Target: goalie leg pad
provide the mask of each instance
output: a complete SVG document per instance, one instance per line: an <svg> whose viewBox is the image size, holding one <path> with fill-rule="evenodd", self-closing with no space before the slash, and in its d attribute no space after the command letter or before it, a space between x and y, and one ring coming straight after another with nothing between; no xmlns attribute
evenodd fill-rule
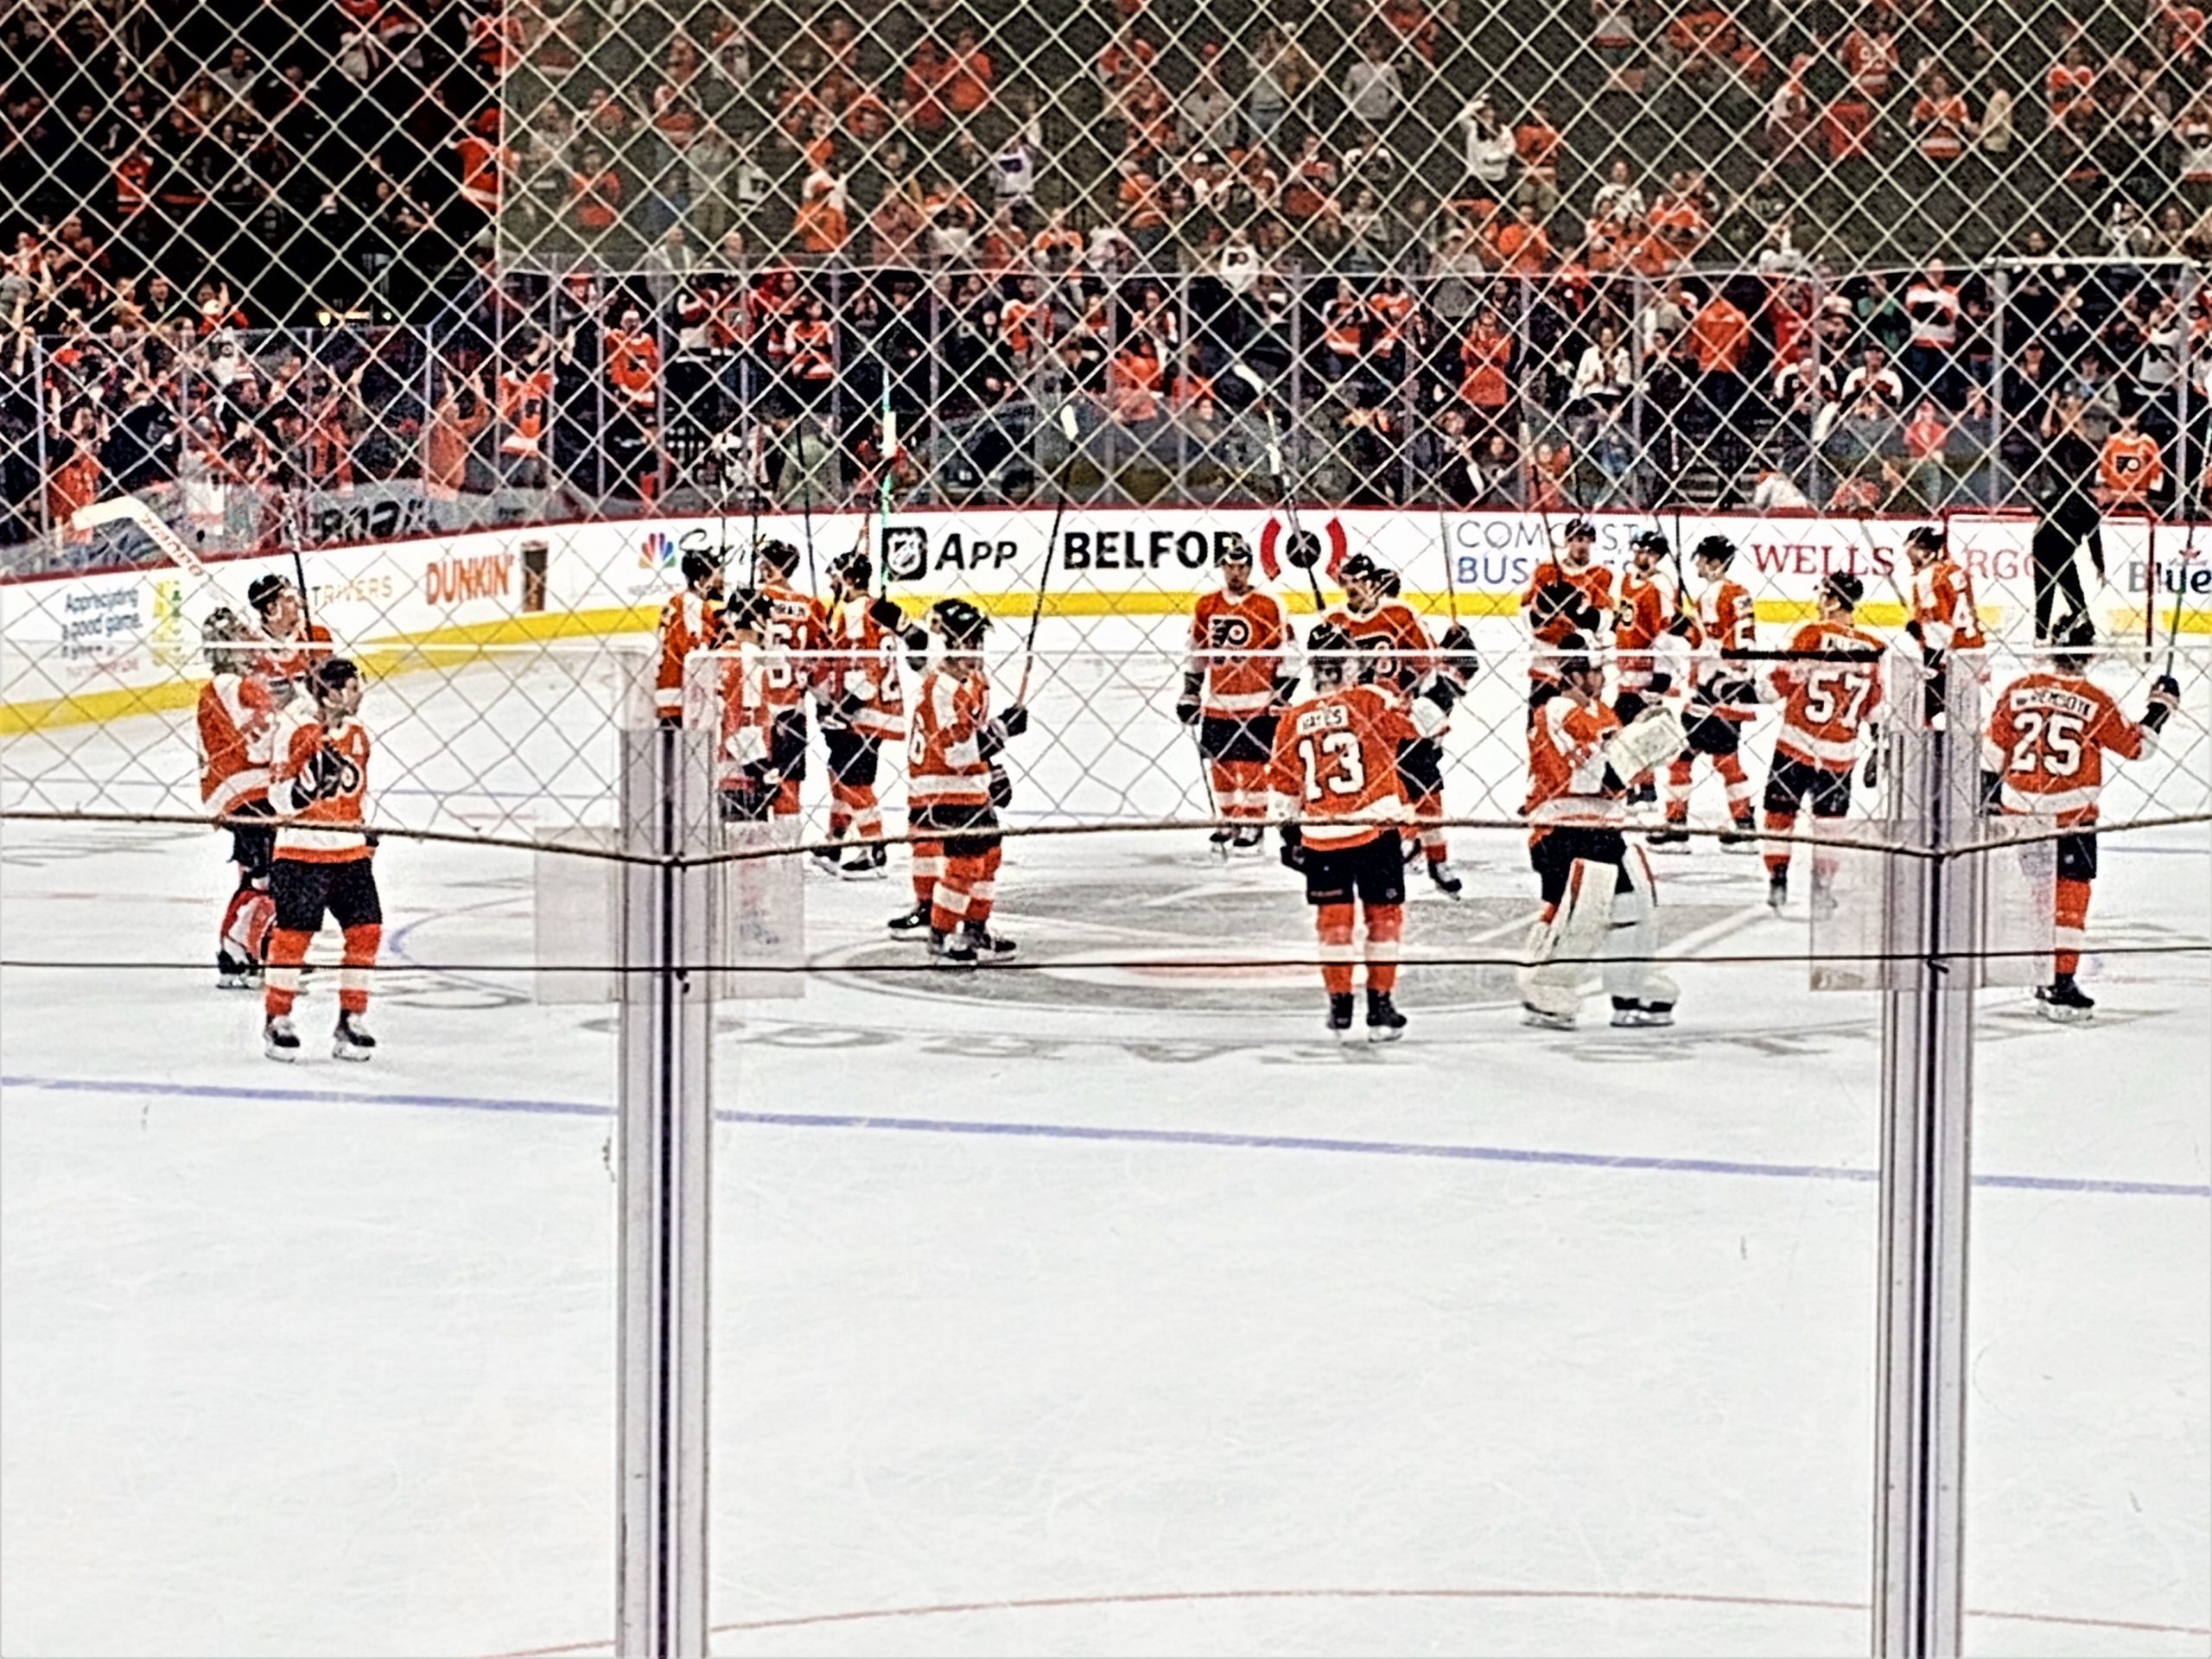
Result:
<svg viewBox="0 0 2212 1659"><path fill-rule="evenodd" d="M1530 965L1519 970L1518 983L1525 1006L1547 1015L1573 1017L1581 1002L1580 984L1605 944L1610 918L1611 893L1618 872L1610 864L1577 858L1568 870L1564 890L1550 917L1533 926L1526 950Z"/></svg>
<svg viewBox="0 0 2212 1659"><path fill-rule="evenodd" d="M1619 878L1611 900L1603 975L1606 993L1618 1001L1632 1001L1647 1009L1669 1010L1679 998L1679 988L1673 978L1651 960L1657 950L1656 885L1642 848L1630 847L1620 867Z"/></svg>

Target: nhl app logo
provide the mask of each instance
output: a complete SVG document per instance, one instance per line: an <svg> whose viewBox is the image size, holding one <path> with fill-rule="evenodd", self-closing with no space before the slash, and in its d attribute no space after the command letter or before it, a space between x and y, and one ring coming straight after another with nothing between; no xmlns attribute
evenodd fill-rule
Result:
<svg viewBox="0 0 2212 1659"><path fill-rule="evenodd" d="M928 565L928 544L926 530L919 526L887 526L882 532L881 556L887 580L917 581L925 574Z"/></svg>

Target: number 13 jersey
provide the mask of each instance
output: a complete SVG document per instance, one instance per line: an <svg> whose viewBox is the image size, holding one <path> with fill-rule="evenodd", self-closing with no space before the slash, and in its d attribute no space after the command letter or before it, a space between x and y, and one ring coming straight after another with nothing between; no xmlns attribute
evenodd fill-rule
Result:
<svg viewBox="0 0 2212 1659"><path fill-rule="evenodd" d="M1384 832L1383 822L1405 819L1409 810L1401 785L1397 760L1400 743L1421 738L1406 702L1392 687L1363 683L1332 689L1293 706L1279 721L1272 756L1271 779L1281 816L1298 821L1305 843L1321 850L1336 851L1363 845Z"/></svg>

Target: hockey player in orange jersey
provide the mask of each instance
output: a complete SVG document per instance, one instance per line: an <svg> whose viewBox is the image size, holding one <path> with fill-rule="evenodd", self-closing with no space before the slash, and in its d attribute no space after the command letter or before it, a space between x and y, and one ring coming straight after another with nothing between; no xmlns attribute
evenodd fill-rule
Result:
<svg viewBox="0 0 2212 1659"><path fill-rule="evenodd" d="M1002 846L996 812L1011 801L1011 786L997 758L1008 741L1027 730L1028 711L1015 703L994 718L982 647L989 619L968 600L948 599L931 607L929 623L943 639L944 655L925 672L908 715L908 799L916 906L888 924L893 937L928 938L932 966L961 969L1011 958L1015 943L989 928Z"/></svg>
<svg viewBox="0 0 2212 1659"><path fill-rule="evenodd" d="M1625 728L1604 700L1604 676L1580 634L1567 633L1554 642L1554 681L1539 695L1528 730L1529 790L1522 813L1530 826L1530 861L1539 878L1543 914L1532 926L1519 982L1526 1024L1553 1029L1573 1027L1580 1014L1582 981L1593 962L1599 962L1616 1027L1671 1026L1679 989L1656 964L1656 883L1644 850L1624 841L1628 780L1679 753L1683 741L1680 719L1667 702L1650 702Z"/></svg>
<svg viewBox="0 0 2212 1659"><path fill-rule="evenodd" d="M2180 685L2167 675L2154 680L2141 721L2130 721L2107 692L2088 677L2095 638L2091 624L2076 617L2056 642L2049 668L2028 671L2005 687L1995 700L1987 734L2000 759L2000 804L2003 811L2048 817L2068 833L2056 842L2056 940L2053 981L2036 992L2040 1011L2052 1020L2070 1022L2088 1019L2094 1001L2080 989L2075 979L2092 883L2098 870L2097 823L2105 754L2139 760L2154 748L2160 731L2177 707Z"/></svg>
<svg viewBox="0 0 2212 1659"><path fill-rule="evenodd" d="M870 598L873 563L857 549L839 556L830 566L831 600L826 616L831 656L823 677L822 724L830 778L830 841L850 839L851 846L838 870L848 879L881 877L887 864L876 785L881 746L904 738L906 715L899 660L902 646L925 647L927 640L918 629L909 632L898 605L887 597Z"/></svg>
<svg viewBox="0 0 2212 1659"><path fill-rule="evenodd" d="M1580 640L1593 637L1613 605L1611 571L1593 561L1597 531L1590 520L1577 516L1564 526L1562 550L1536 565L1521 605L1531 634L1530 699L1532 706L1558 683L1554 661L1561 642L1572 634Z"/></svg>
<svg viewBox="0 0 2212 1659"><path fill-rule="evenodd" d="M1925 707L1931 720L1947 705L1948 663L1953 652L1979 652L1986 645L1970 575L1948 556L1943 531L1936 525L1918 525L1907 533L1903 546L1912 573L1910 590L1911 614L1905 631L1919 645L1929 683Z"/></svg>
<svg viewBox="0 0 2212 1659"><path fill-rule="evenodd" d="M273 738L270 796L277 815L270 883L275 914L266 973L264 1051L274 1060L296 1060L301 1045L291 1017L306 952L327 912L342 929L343 944L333 1057L359 1062L371 1058L377 1043L362 1025L381 936L381 905L373 871L373 845L365 830L364 809L372 744L358 716L365 686L356 665L346 658L327 658L308 671L305 694L283 710Z"/></svg>
<svg viewBox="0 0 2212 1659"><path fill-rule="evenodd" d="M717 613L722 599L722 571L717 561L704 551L694 550L683 553L681 568L686 586L665 602L658 623L659 655L655 683L655 709L660 725L675 728L682 724L686 660L692 652L711 648L717 629Z"/></svg>
<svg viewBox="0 0 2212 1659"><path fill-rule="evenodd" d="M1241 540L1230 543L1221 558L1222 587L1198 599L1190 627L1186 667L1176 715L1195 729L1214 807L1226 823L1213 830L1209 841L1217 856L1261 848L1268 805L1268 773L1278 718L1297 682L1294 651L1282 604L1275 596L1252 585L1253 551Z"/></svg>
<svg viewBox="0 0 2212 1659"><path fill-rule="evenodd" d="M252 627L226 607L211 613L200 632L212 677L198 698L196 715L203 804L212 816L235 820L227 826L238 880L221 918L216 959L219 988L250 988L261 979L275 910L268 891L275 830L268 797L275 702L266 681L256 669L261 651Z"/></svg>
<svg viewBox="0 0 2212 1659"><path fill-rule="evenodd" d="M783 780L774 810L775 817L795 824L800 808L800 792L807 766L806 702L827 677L829 639L826 613L819 600L792 585L801 553L787 541L772 540L762 543L757 555L761 576L759 589L768 603L766 643L776 655L768 677L768 695L775 710L775 766ZM831 849L815 856L834 872L837 866L837 853Z"/></svg>
<svg viewBox="0 0 2212 1659"><path fill-rule="evenodd" d="M297 588L289 579L270 573L257 578L248 588L247 599L257 616L262 636L262 647L252 670L269 687L275 703L281 708L303 688L309 668L331 656L332 639L328 630L321 625L310 625Z"/></svg>
<svg viewBox="0 0 2212 1659"><path fill-rule="evenodd" d="M1387 676L1363 678L1378 660L1338 624L1325 620L1310 632L1306 644L1313 695L1286 710L1276 728L1270 773L1286 866L1303 873L1320 944L1329 1032L1348 1040L1353 1027L1354 900L1364 911L1368 1038L1375 1042L1395 1040L1407 1022L1394 1003L1404 895L1404 867L1397 829L1412 813L1399 760L1405 746L1433 735L1441 727L1476 669L1471 653L1450 653L1427 672L1418 695L1409 700Z"/></svg>
<svg viewBox="0 0 2212 1659"><path fill-rule="evenodd" d="M1800 803L1809 796L1815 818L1834 821L1847 816L1862 733L1874 719L1881 702L1881 640L1854 624L1855 609L1864 596L1864 583L1854 575L1836 572L1824 579L1817 602L1819 620L1801 626L1790 640L1791 658L1777 664L1770 675L1766 695L1784 705L1764 800L1765 829L1773 835L1789 835L1795 828ZM1765 850L1770 905L1778 912L1787 900L1792 844L1773 841ZM1815 847L1813 853L1812 901L1816 910L1831 907L1834 877L1840 861L1834 849Z"/></svg>
<svg viewBox="0 0 2212 1659"><path fill-rule="evenodd" d="M1401 596L1398 573L1361 553L1346 560L1338 575L1345 594L1344 602L1325 613L1323 620L1339 627L1369 658L1373 677L1393 684L1408 698L1418 695L1444 655L1472 662L1476 647L1465 629L1455 623L1433 646L1418 615ZM1402 779L1410 807L1413 847L1407 850L1408 860L1419 850L1433 887L1449 898L1459 898L1464 884L1449 862L1448 842L1440 823L1443 815L1442 740L1446 726L1440 723L1433 730L1408 741L1400 760Z"/></svg>
<svg viewBox="0 0 2212 1659"><path fill-rule="evenodd" d="M1741 760L1741 734L1755 711L1756 690L1747 682L1736 655L1755 645L1753 603L1747 590L1728 575L1738 550L1727 537L1714 534L1702 538L1692 553L1692 564L1704 585L1696 602L1693 682L1685 722L1688 747L1668 767L1665 811L1667 828L1648 837L1652 846L1686 845L1695 757L1707 756L1723 781L1732 829L1720 837L1722 846L1752 850L1757 843L1751 784Z"/></svg>

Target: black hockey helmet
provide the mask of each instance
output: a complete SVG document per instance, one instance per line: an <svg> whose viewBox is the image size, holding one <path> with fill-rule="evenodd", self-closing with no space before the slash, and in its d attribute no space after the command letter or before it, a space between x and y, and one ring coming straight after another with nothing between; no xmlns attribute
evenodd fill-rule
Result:
<svg viewBox="0 0 2212 1659"><path fill-rule="evenodd" d="M1351 634L1338 624L1323 620L1310 629L1306 644L1308 658L1317 671L1325 667L1347 680L1357 677L1358 652Z"/></svg>
<svg viewBox="0 0 2212 1659"><path fill-rule="evenodd" d="M1726 536L1713 534L1701 538L1692 551L1693 561L1717 563L1725 569L1732 564L1738 550L1733 542Z"/></svg>
<svg viewBox="0 0 2212 1659"><path fill-rule="evenodd" d="M1252 546L1240 536L1231 536L1225 543L1218 556L1218 563L1225 565L1234 563L1249 567L1253 564L1255 556Z"/></svg>
<svg viewBox="0 0 2212 1659"><path fill-rule="evenodd" d="M832 576L845 582L856 590L864 592L873 581L874 569L872 561L867 554L855 549L840 555L830 563L830 572Z"/></svg>
<svg viewBox="0 0 2212 1659"><path fill-rule="evenodd" d="M1582 539L1594 541L1598 534L1594 524L1586 517L1578 516L1567 519L1563 533L1565 538L1570 540Z"/></svg>
<svg viewBox="0 0 2212 1659"><path fill-rule="evenodd" d="M1913 527L1904 537L1904 545L1908 550L1918 550L1940 556L1946 548L1943 530L1936 524L1923 524Z"/></svg>
<svg viewBox="0 0 2212 1659"><path fill-rule="evenodd" d="M1632 537L1630 543L1630 551L1633 553L1648 550L1655 552L1662 559L1668 556L1670 551L1670 544L1665 535L1655 527L1640 531Z"/></svg>
<svg viewBox="0 0 2212 1659"><path fill-rule="evenodd" d="M2055 657L2079 661L2093 653L2098 645L2094 625L2087 615L2075 612L2064 618L2055 628L2049 642Z"/></svg>
<svg viewBox="0 0 2212 1659"><path fill-rule="evenodd" d="M1370 556L1363 552L1351 554L1339 567L1338 575L1340 582L1353 581L1374 582L1379 579L1381 568Z"/></svg>
<svg viewBox="0 0 2212 1659"><path fill-rule="evenodd" d="M1864 599L1865 584L1861 577L1848 572L1834 572L1825 577L1821 586L1822 594L1849 607L1855 608Z"/></svg>
<svg viewBox="0 0 2212 1659"><path fill-rule="evenodd" d="M1593 667L1590 642L1580 632L1570 632L1560 638L1552 647L1556 653L1555 670L1561 677L1589 672Z"/></svg>
<svg viewBox="0 0 2212 1659"><path fill-rule="evenodd" d="M764 629L768 620L769 604L766 596L755 588L745 588L734 590L726 594L721 605L718 620L721 629L725 632L739 630L759 632Z"/></svg>
<svg viewBox="0 0 2212 1659"><path fill-rule="evenodd" d="M311 689L319 696L329 694L360 679L361 676L356 664L351 659L334 656L317 663L310 671L308 677Z"/></svg>
<svg viewBox="0 0 2212 1659"><path fill-rule="evenodd" d="M759 547L757 556L760 565L773 575L787 575L796 569L800 557L799 550L790 542L777 537L761 542Z"/></svg>
<svg viewBox="0 0 2212 1659"><path fill-rule="evenodd" d="M257 613L265 615L271 606L285 594L296 591L292 582L286 577L270 572L257 578L250 585L247 591L248 603Z"/></svg>
<svg viewBox="0 0 2212 1659"><path fill-rule="evenodd" d="M983 635L991 625L991 619L971 601L958 597L939 601L929 612L932 625L950 649L974 649L981 645Z"/></svg>
<svg viewBox="0 0 2212 1659"><path fill-rule="evenodd" d="M687 587L694 587L719 575L721 567L715 556L701 550L690 550L682 554L681 571Z"/></svg>
<svg viewBox="0 0 2212 1659"><path fill-rule="evenodd" d="M1401 594L1402 588L1402 577L1395 568L1377 563L1374 566L1371 580L1378 589L1387 597L1396 597Z"/></svg>

